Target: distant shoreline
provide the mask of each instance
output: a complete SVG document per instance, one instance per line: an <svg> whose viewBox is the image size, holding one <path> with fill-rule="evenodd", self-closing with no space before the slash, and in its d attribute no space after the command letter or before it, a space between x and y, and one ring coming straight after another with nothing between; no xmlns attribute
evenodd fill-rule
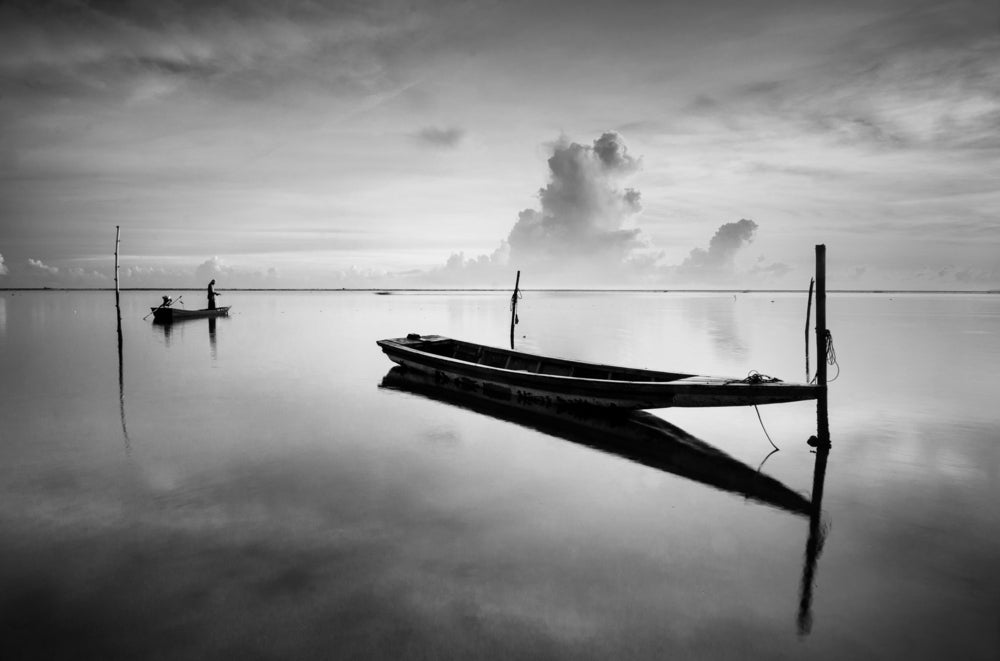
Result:
<svg viewBox="0 0 1000 661"><path fill-rule="evenodd" d="M348 292L405 293L482 292L509 292L510 288L224 288L219 291L246 292ZM522 291L580 293L717 293L721 294L788 293L806 293L807 289L666 289L662 288L642 289L598 289L574 288L570 289L554 288L522 288ZM903 290L881 289L828 289L827 294L1000 294L1000 290ZM115 288L21 287L0 288L0 291L22 292L27 291L37 292L54 291L93 291L114 292ZM164 291L191 292L204 291L202 287L163 288L143 287L141 288L120 288L120 292L159 292Z"/></svg>

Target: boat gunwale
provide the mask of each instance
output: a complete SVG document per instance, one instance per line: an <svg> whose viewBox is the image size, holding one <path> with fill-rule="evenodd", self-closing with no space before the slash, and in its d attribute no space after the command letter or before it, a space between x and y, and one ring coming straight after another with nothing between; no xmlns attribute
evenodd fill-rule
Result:
<svg viewBox="0 0 1000 661"><path fill-rule="evenodd" d="M498 367L442 355L400 343L401 338L378 340L378 344L388 356L387 346L392 350L426 358L424 362L441 363L462 369L442 370L457 373L468 371L484 374L494 374L505 383L530 385L549 382L554 388L563 383L609 391L611 387L628 388L633 391L661 391L668 388L678 390L709 388L720 390L767 387L791 390L816 388L811 384L790 382L754 383L722 377L677 373L583 362L567 359L548 357L438 336L425 336L431 338L489 349L500 353L588 368L605 368L609 371L622 370L640 372L645 374L670 376L670 379L636 381L605 378L593 378L569 375L548 374ZM423 343L429 341L421 337Z"/></svg>
<svg viewBox="0 0 1000 661"><path fill-rule="evenodd" d="M154 322L167 323L176 321L223 317L228 317L231 306L224 306L212 309L207 309L191 310L176 308L150 307Z"/></svg>

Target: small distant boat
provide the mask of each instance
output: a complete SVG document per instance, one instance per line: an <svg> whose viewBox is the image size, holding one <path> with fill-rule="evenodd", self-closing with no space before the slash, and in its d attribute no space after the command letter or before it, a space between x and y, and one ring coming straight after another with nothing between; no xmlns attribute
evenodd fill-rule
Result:
<svg viewBox="0 0 1000 661"><path fill-rule="evenodd" d="M227 316L231 306L226 306L213 309L187 310L178 308L164 307L152 307L151 310L155 322L160 323L169 323L174 321L201 318L212 318L216 317Z"/></svg>
<svg viewBox="0 0 1000 661"><path fill-rule="evenodd" d="M743 379L705 376L596 364L535 355L486 346L435 335L411 334L404 338L378 340L378 344L390 360L402 366L431 374L440 381L455 381L458 386L504 401L545 401L553 404L575 406L579 405L632 410L680 407L740 406L792 402L817 398L821 388L810 384L785 382L755 374Z"/></svg>

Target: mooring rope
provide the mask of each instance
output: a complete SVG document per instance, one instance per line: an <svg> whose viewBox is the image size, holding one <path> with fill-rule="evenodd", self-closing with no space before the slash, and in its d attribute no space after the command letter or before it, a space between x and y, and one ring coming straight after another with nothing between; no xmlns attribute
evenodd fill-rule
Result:
<svg viewBox="0 0 1000 661"><path fill-rule="evenodd" d="M746 378L738 380L734 379L725 381L726 384L741 383L752 385L774 383L781 383L781 379L760 373L755 370L751 370ZM776 451L780 449L774 443L766 429L761 416L758 406L754 403L754 408L757 414L758 419L766 437L769 442Z"/></svg>
<svg viewBox="0 0 1000 661"><path fill-rule="evenodd" d="M758 406L754 403L754 407L761 425L767 439L772 446L776 451L780 449L775 445L773 441L769 435L764 425Z"/></svg>
<svg viewBox="0 0 1000 661"><path fill-rule="evenodd" d="M839 377L840 371L840 367L837 358L833 342L832 334L829 330L825 330L825 358L828 364L836 367L836 374L831 378L827 379L827 383L830 383L834 381ZM809 383L815 383L819 374L817 373Z"/></svg>
<svg viewBox="0 0 1000 661"><path fill-rule="evenodd" d="M760 373L752 369L744 379L731 379L724 382L727 384L742 383L752 385L772 383L779 383L783 381L779 378Z"/></svg>
<svg viewBox="0 0 1000 661"><path fill-rule="evenodd" d="M519 289L515 289L514 293L512 295L510 303L510 310L514 315L514 319L513 324L519 324L519 319L516 313L517 301L523 298L523 295Z"/></svg>

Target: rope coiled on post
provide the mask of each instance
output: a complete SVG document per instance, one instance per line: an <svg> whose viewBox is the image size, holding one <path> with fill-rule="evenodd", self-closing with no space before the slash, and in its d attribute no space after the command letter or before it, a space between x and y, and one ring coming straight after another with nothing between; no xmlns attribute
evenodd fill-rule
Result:
<svg viewBox="0 0 1000 661"><path fill-rule="evenodd" d="M523 296L519 289L515 289L514 293L512 295L510 303L510 310L513 314L513 324L515 325L519 323L519 319L516 313L517 301L523 297Z"/></svg>
<svg viewBox="0 0 1000 661"><path fill-rule="evenodd" d="M830 383L834 381L839 377L840 369L833 342L832 333L827 329L825 333L825 357L827 364L836 367L836 372L833 378L828 378L826 383ZM814 376L810 383L815 383L818 376Z"/></svg>

